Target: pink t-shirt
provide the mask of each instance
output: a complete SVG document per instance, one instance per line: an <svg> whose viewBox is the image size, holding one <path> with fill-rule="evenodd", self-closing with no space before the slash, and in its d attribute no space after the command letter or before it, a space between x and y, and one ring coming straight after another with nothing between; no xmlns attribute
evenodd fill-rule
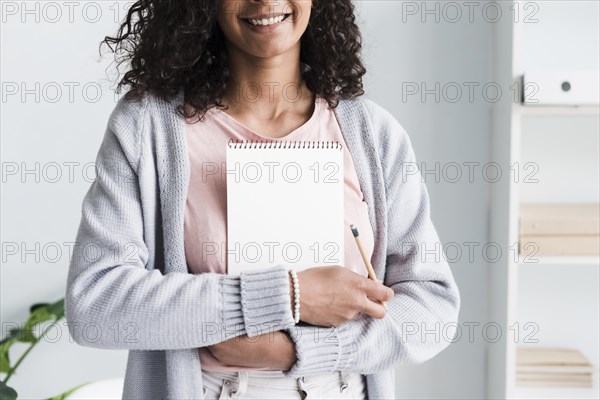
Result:
<svg viewBox="0 0 600 400"><path fill-rule="evenodd" d="M320 141L338 141L344 146L344 193L345 221L344 266L366 277L367 271L350 229L348 225L353 224L359 229L362 243L368 256L372 255L374 244L373 232L369 221L367 204L364 200L352 160L333 110L327 109L327 102L317 95L313 114L307 122L282 138L268 138L255 133L225 112L214 108L208 109L204 122L199 122L190 119L186 121L186 132L190 164L190 178L185 211L184 234L185 254L189 272L194 274L207 272L226 273L226 178L225 171L226 149L229 139L240 140L283 141L293 140ZM199 351L202 369L212 371L269 370L266 368L247 368L221 364L206 348L200 347Z"/></svg>

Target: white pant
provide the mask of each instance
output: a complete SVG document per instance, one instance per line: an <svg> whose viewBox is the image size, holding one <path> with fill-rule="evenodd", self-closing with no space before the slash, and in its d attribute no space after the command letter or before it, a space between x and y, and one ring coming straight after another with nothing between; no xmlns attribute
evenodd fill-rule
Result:
<svg viewBox="0 0 600 400"><path fill-rule="evenodd" d="M251 371L225 372L203 371L204 398L208 400L225 399L293 399L297 400L306 399L354 399L363 400L367 399L366 385L363 376L357 373L337 372L306 376L298 378L284 376L281 371Z"/></svg>

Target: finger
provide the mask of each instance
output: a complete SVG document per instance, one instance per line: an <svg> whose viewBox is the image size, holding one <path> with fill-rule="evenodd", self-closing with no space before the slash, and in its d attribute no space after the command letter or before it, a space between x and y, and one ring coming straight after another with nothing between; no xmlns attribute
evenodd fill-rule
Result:
<svg viewBox="0 0 600 400"><path fill-rule="evenodd" d="M369 299L375 302L383 305L386 309L387 311L387 301L383 301L374 299Z"/></svg>
<svg viewBox="0 0 600 400"><path fill-rule="evenodd" d="M385 317L387 311L385 307L381 304L373 301L365 297L361 311L375 318L381 319Z"/></svg>
<svg viewBox="0 0 600 400"><path fill-rule="evenodd" d="M387 287L380 283L370 280L369 280L365 288L365 294L370 298L381 301L387 301L392 299L395 293L391 288Z"/></svg>

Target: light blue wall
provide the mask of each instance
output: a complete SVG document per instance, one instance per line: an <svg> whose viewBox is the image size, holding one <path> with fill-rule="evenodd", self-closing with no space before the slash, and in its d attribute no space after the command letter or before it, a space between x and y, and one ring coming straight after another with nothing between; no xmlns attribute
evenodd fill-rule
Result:
<svg viewBox="0 0 600 400"><path fill-rule="evenodd" d="M476 168L473 183L468 176L468 170L464 163L477 163L482 166L489 161L489 145L492 104L483 99L481 87L491 80L491 54L492 26L483 19L480 13L474 12L472 22L466 14L455 23L448 22L456 17L438 3L439 22L435 22L436 14L425 14L422 2L378 1L363 1L358 3L365 42L365 54L368 67L367 95L394 114L410 135L419 163L423 162L426 170L435 171L439 166L439 173L432 172L425 177L431 200L432 217L443 245L456 241L463 252L463 256L451 265L461 291L462 303L459 323L464 332L463 337L433 360L422 365L401 367L397 371L397 393L399 398L483 398L485 391L485 343L482 339L481 328L474 330L473 341L469 341L468 323L486 323L487 266L481 255L482 246L487 240L487 182L482 178L481 167ZM454 161L461 166L463 177L453 184L455 170L449 166ZM478 242L474 258L469 260L467 242ZM439 83L439 101L433 92L422 98L423 89L436 91L436 83ZM480 85L470 100L468 89L472 82ZM457 86L464 90L461 97L449 89ZM409 95L413 85L418 85L419 94ZM425 6L429 10L435 10L435 3L430 2ZM448 88L444 96L444 85Z"/></svg>
<svg viewBox="0 0 600 400"><path fill-rule="evenodd" d="M93 167L88 169L86 164L94 162L110 114L116 103L107 83L102 81L109 60L96 64L98 43L108 34L113 34L116 26L109 2L76 2L71 15L63 2L2 2L1 52L3 93L1 119L2 144L1 149L3 175L1 199L2 215L1 319L4 332L10 324L23 321L27 316L29 307L32 303L55 301L64 296L70 248L78 228L82 198L94 177ZM127 355L126 351L105 351L72 344L64 321L53 333L54 338L40 343L30 354L9 382L17 388L22 399L48 398L86 381L122 375ZM10 355L14 361L26 347L20 344L19 349ZM21 88L33 91L21 101ZM50 3L59 5L60 14L56 14ZM101 85L102 93L97 100L96 85ZM39 171L21 176L24 169L35 170ZM15 84L19 93L10 96ZM71 98L68 87L75 87ZM24 13L24 3L31 14ZM17 174L11 174L16 163ZM100 19L96 15L96 10L101 10ZM13 6L17 7L16 14L12 15Z"/></svg>

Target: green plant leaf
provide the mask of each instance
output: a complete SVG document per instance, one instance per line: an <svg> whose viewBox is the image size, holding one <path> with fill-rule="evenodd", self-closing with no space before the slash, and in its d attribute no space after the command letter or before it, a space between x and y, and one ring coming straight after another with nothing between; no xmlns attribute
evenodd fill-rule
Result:
<svg viewBox="0 0 600 400"><path fill-rule="evenodd" d="M21 342L28 343L32 343L38 340L33 334L32 331L20 328L11 328L7 336L0 344L2 345L11 340L15 340Z"/></svg>
<svg viewBox="0 0 600 400"><path fill-rule="evenodd" d="M21 328L10 328L5 338L4 337L0 343L0 345L2 345L9 341L13 339L17 339L22 336L21 335L20 330L21 332Z"/></svg>
<svg viewBox="0 0 600 400"><path fill-rule="evenodd" d="M47 400L63 400L72 393L76 390L83 386L84 386L90 383L91 382L86 382L71 389L59 395L53 397Z"/></svg>
<svg viewBox="0 0 600 400"><path fill-rule="evenodd" d="M57 320L61 319L64 315L64 298L54 303L39 303L33 304L30 308L31 313L27 321L25 322L24 326L24 330L31 329L36 325L40 323L52 320Z"/></svg>
<svg viewBox="0 0 600 400"><path fill-rule="evenodd" d="M24 329L33 330L34 326L40 323L48 321L54 319L52 314L49 312L47 307L43 306L42 307L36 308L30 315L28 319L24 324Z"/></svg>
<svg viewBox="0 0 600 400"><path fill-rule="evenodd" d="M56 302L48 305L47 308L49 313L55 316L57 320L62 318L63 317L65 313L64 308L64 297Z"/></svg>
<svg viewBox="0 0 600 400"><path fill-rule="evenodd" d="M12 344L18 340L14 338L6 342L1 345L0 346L0 372L4 373L8 373L9 372L11 368L10 366L9 353L8 351Z"/></svg>
<svg viewBox="0 0 600 400"><path fill-rule="evenodd" d="M33 334L31 330L19 329L18 331L19 335L17 339L19 342L28 343L33 343L37 341L38 340Z"/></svg>
<svg viewBox="0 0 600 400"><path fill-rule="evenodd" d="M34 312L37 308L44 307L48 306L50 304L48 303L33 303L35 304L31 305L29 310L30 314Z"/></svg>
<svg viewBox="0 0 600 400"><path fill-rule="evenodd" d="M10 387L3 382L0 381L0 399L5 400L13 400L17 399L17 394L16 390L11 387Z"/></svg>
<svg viewBox="0 0 600 400"><path fill-rule="evenodd" d="M17 392L13 389L7 386L6 383L10 378L23 360L39 341L43 335L49 328L45 329L37 339L33 333L33 328L37 325L43 322L50 321L54 324L65 315L64 298L52 303L36 303L30 306L30 315L26 322L20 327L14 327L10 329L7 335L0 343L0 372L8 374L1 384L0 400L14 400L17 396ZM9 349L16 342L26 342L31 344L16 362L12 368L10 364ZM63 399L70 393L82 385L81 385L54 398L58 399Z"/></svg>

